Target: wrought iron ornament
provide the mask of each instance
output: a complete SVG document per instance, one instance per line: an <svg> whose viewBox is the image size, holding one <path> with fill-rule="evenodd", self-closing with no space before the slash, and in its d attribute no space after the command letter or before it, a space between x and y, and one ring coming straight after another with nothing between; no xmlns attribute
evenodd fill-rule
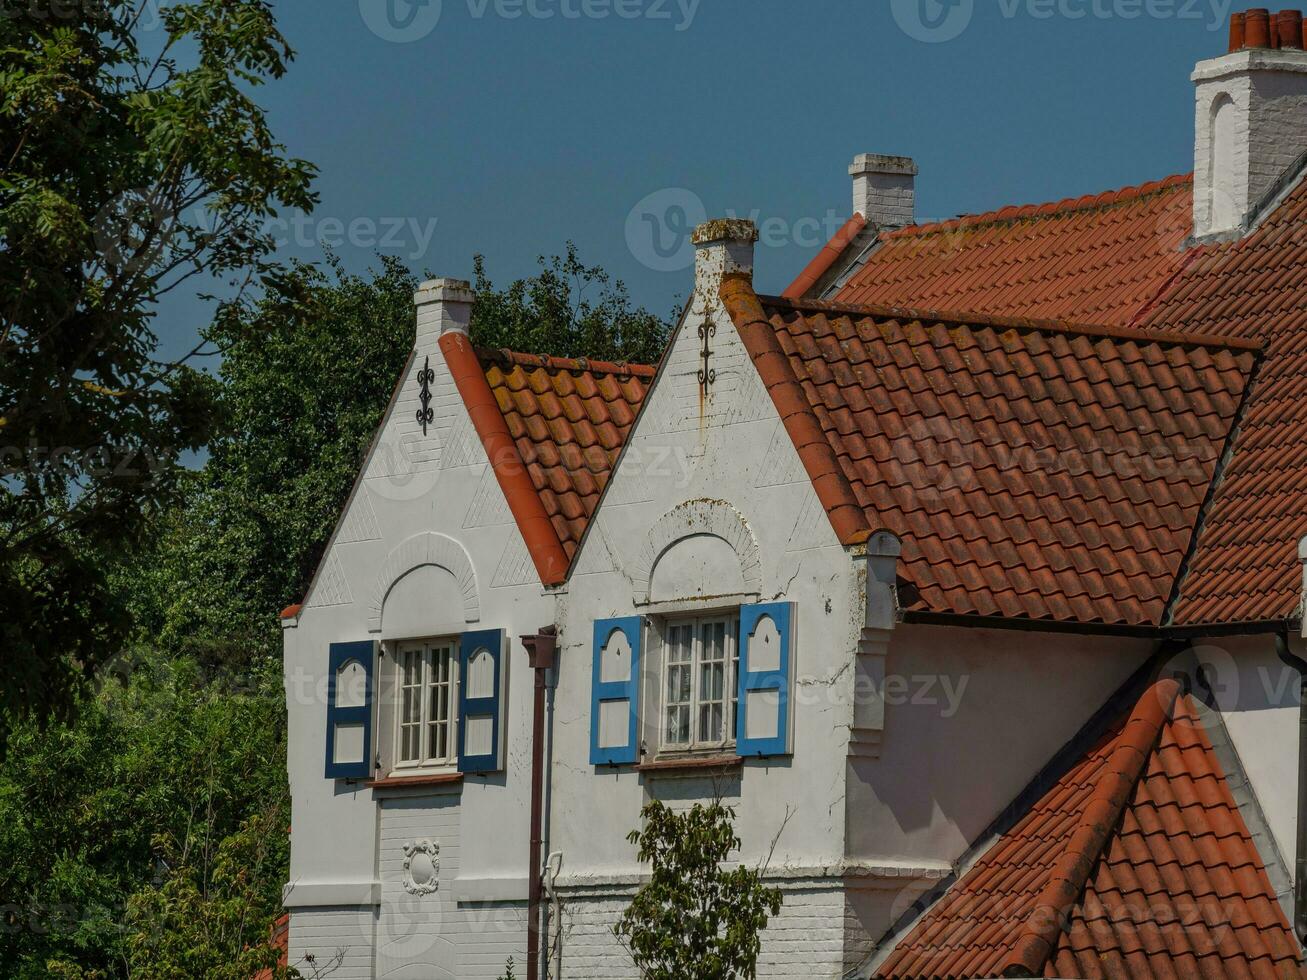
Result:
<svg viewBox="0 0 1307 980"><path fill-rule="evenodd" d="M698 373L699 384L705 395L710 386L716 382L716 370L709 366L709 359L714 355L710 347L710 339L715 336L716 330L715 323L706 322L698 327L698 334L703 342L701 357L703 364Z"/></svg>
<svg viewBox="0 0 1307 980"><path fill-rule="evenodd" d="M424 368L418 373L418 379L420 386L420 393L419 397L422 407L416 414L417 420L422 427L423 435L426 436L428 427L434 420L434 412L430 404L432 400L431 385L435 378L434 371L430 368L429 355L424 362Z"/></svg>

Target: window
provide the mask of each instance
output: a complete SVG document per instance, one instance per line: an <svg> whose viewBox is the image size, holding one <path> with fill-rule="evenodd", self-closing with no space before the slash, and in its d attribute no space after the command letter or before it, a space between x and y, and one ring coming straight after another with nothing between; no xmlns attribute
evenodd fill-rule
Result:
<svg viewBox="0 0 1307 980"><path fill-rule="evenodd" d="M674 751L720 748L733 744L736 731L738 654L738 617L733 614L669 621L664 631L661 749Z"/></svg>
<svg viewBox="0 0 1307 980"><path fill-rule="evenodd" d="M396 652L396 713L395 768L420 768L452 765L457 762L457 651L454 641L431 641L401 644Z"/></svg>

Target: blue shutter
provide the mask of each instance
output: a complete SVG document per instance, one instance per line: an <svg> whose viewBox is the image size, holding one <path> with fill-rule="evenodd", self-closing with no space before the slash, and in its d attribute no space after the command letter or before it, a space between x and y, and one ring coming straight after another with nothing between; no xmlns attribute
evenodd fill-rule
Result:
<svg viewBox="0 0 1307 980"><path fill-rule="evenodd" d="M326 753L325 776L330 779L367 779L373 774L373 702L375 659L375 645L373 641L331 644L329 649L326 724Z"/></svg>
<svg viewBox="0 0 1307 980"><path fill-rule="evenodd" d="M791 750L790 690L792 677L794 608L792 602L742 606L740 612L738 702L736 743L738 755L742 757L786 756Z"/></svg>
<svg viewBox="0 0 1307 980"><path fill-rule="evenodd" d="M621 765L638 763L640 745L638 719L643 625L641 617L631 617L596 621L594 631L592 679L591 740L590 760L592 765ZM615 644L609 652L609 680L604 681L604 654L611 644ZM629 662L623 663L624 655L629 648Z"/></svg>
<svg viewBox="0 0 1307 980"><path fill-rule="evenodd" d="M504 719L502 709L505 686L504 632L500 630L465 633L460 640L459 719L459 741L458 770L464 773L487 773L503 770Z"/></svg>

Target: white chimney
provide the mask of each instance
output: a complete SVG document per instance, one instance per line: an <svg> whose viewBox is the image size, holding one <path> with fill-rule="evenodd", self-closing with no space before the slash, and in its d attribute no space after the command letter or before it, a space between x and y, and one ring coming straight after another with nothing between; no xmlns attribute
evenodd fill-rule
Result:
<svg viewBox="0 0 1307 980"><path fill-rule="evenodd" d="M910 157L870 154L859 154L853 161L848 171L853 180L853 210L864 217L870 225L883 230L902 228L915 223L915 179L919 169Z"/></svg>
<svg viewBox="0 0 1307 980"><path fill-rule="evenodd" d="M1287 10L1273 15L1263 8L1232 15L1230 53L1199 63L1192 76L1196 89L1196 127L1194 181L1194 239L1237 238L1248 230L1248 223L1307 150L1307 53L1303 49L1303 14Z"/></svg>
<svg viewBox="0 0 1307 980"><path fill-rule="evenodd" d="M705 313L716 305L722 278L727 275L742 274L752 278L754 267L754 253L759 234L756 225L748 219L723 218L708 221L698 226L693 232L692 241L695 248L695 312Z"/></svg>
<svg viewBox="0 0 1307 980"><path fill-rule="evenodd" d="M419 349L427 348L446 333L468 334L475 295L468 281L451 278L440 278L424 282L414 295L417 325L417 345Z"/></svg>

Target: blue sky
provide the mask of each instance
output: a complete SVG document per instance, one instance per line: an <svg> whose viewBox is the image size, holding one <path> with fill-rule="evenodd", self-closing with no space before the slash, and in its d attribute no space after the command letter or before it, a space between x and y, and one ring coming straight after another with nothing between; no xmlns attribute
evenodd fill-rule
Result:
<svg viewBox="0 0 1307 980"><path fill-rule="evenodd" d="M850 209L849 160L860 151L909 154L919 161L918 218L938 218L1114 188L1192 169L1192 65L1226 48L1229 0L426 0L276 0L280 24L299 55L288 77L260 91L276 131L292 153L319 164L322 204L309 221L285 227L286 254L313 259L330 243L353 271L367 268L376 250L402 257L418 272L470 277L473 253L485 254L492 277L503 282L532 273L537 255L557 253L572 239L585 259L624 279L637 302L663 315L688 291L687 256L677 237L698 213L750 215L767 224L756 271L760 290L782 290ZM177 303L158 325L169 352L190 341L205 312L199 304Z"/></svg>

